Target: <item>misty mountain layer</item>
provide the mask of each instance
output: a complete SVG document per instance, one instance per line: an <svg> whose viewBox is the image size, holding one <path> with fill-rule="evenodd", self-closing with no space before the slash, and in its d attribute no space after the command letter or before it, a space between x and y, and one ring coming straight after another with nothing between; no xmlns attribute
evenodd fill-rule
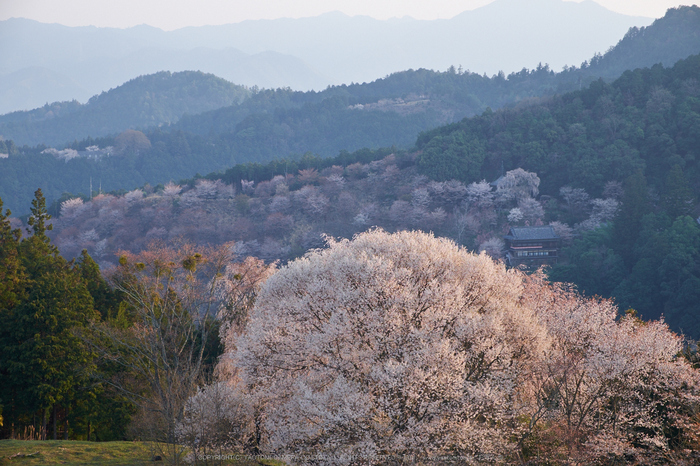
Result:
<svg viewBox="0 0 700 466"><path fill-rule="evenodd" d="M515 0L497 0L487 6L463 13L449 20L424 21L407 18L382 21L366 17L349 17L340 13L331 13L311 18L250 21L220 26L191 27L169 32L147 26L124 29L85 27L68 27L14 18L0 23L0 113L33 108L48 102L77 99L81 101L140 75L166 70L172 71L195 70L211 73L238 84L268 88L287 87L300 90L321 89L331 84L371 81L396 71L421 68L444 70L453 64L480 73L510 72L547 62L553 69L579 63L615 43L630 27L648 25L652 20L613 13L589 0L579 3L556 0L519 1Z"/></svg>
<svg viewBox="0 0 700 466"><path fill-rule="evenodd" d="M253 155L237 150L236 160L262 160L310 151L326 156L337 154L337 150L412 144L415 132L484 112L487 107L495 109L514 104L524 99L579 89L598 78L615 79L625 70L665 63L670 66L678 59L700 52L700 10L696 6L669 10L666 16L643 28L631 28L620 42L603 55L597 54L581 65L556 74L547 66L491 77L452 68L446 73L422 69L399 72L370 83L334 86L319 92L298 92L287 89L257 92L255 88L248 90L204 73L160 73L141 77L90 99L87 105L72 101L51 104L26 112L14 112L0 117L0 135L20 146L43 144L57 147L75 140L115 135L127 129L145 130L157 126L169 131L179 130L204 136L215 134L258 134L262 138ZM351 120L365 119L384 126L381 137L372 139L369 133L329 144L322 141L337 134L336 130L325 130L313 140L306 138L300 140L291 133L299 134L298 119L333 121L338 122L348 120L344 114L352 114ZM322 101L324 110L333 114L331 119L312 113ZM288 142L270 146L269 142L281 138ZM347 130L357 127L357 123L348 123ZM407 118L421 120L416 123L407 123ZM293 109L301 110L294 115L287 112ZM396 127L404 129L400 134L395 132Z"/></svg>

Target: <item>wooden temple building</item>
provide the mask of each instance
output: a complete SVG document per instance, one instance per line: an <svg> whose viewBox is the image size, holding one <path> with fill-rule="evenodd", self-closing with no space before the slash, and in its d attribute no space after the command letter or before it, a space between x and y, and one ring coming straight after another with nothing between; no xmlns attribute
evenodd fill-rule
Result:
<svg viewBox="0 0 700 466"><path fill-rule="evenodd" d="M544 265L552 265L556 264L559 256L559 252L561 245L561 239L555 232L551 226L537 226L533 227L511 227L508 234L503 237L506 243L506 264L513 267L522 265L535 268Z"/></svg>

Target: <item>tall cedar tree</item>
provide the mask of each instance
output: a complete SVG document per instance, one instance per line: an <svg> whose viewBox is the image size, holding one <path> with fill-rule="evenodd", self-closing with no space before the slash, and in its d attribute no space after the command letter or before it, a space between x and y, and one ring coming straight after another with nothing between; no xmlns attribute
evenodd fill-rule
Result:
<svg viewBox="0 0 700 466"><path fill-rule="evenodd" d="M3 215L2 209L3 203L0 198L0 309L6 309L14 307L22 298L20 285L23 280L24 272L19 260L19 242L21 234L20 229L12 229L9 218L12 212L8 209Z"/></svg>
<svg viewBox="0 0 700 466"><path fill-rule="evenodd" d="M0 319L22 299L22 283L24 279L24 271L19 259L19 241L21 234L18 229L12 229L9 218L11 214L9 208L4 214L2 210L3 203L0 198ZM6 375L5 352L0 350L0 380L5 380ZM5 391L0 389L0 426L3 426L2 407L2 399L10 400Z"/></svg>
<svg viewBox="0 0 700 466"><path fill-rule="evenodd" d="M33 424L33 419L40 419L42 436L46 436L49 415L53 418L53 438L57 436L57 417L64 423L64 438L68 433L68 415L72 407L90 391L90 375L94 368L94 355L75 332L90 321L99 317L94 308L93 300L79 272L63 259L45 233L51 229L42 190L37 190L32 205L32 215L29 220L33 235L20 242L16 232L7 233L8 222L4 215L2 222L3 258L7 258L16 250L23 275L17 275L18 291L11 295L21 298L4 298L0 315L0 365L2 398L6 404L5 417L14 426Z"/></svg>
<svg viewBox="0 0 700 466"><path fill-rule="evenodd" d="M94 307L100 314L103 320L116 317L118 312L120 299L119 293L111 289L102 275L100 271L99 266L88 253L84 248L77 259L75 268L86 284L88 290L94 301Z"/></svg>

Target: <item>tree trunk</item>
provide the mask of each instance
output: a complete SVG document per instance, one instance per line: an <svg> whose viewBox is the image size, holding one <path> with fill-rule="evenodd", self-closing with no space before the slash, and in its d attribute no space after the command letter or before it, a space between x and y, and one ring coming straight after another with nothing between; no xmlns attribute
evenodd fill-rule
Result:
<svg viewBox="0 0 700 466"><path fill-rule="evenodd" d="M57 409L54 405L53 410L53 440L57 440L57 430L56 413Z"/></svg>
<svg viewBox="0 0 700 466"><path fill-rule="evenodd" d="M63 436L64 440L68 440L69 434L69 427L68 414L69 412L67 407L65 411L64 430L64 434Z"/></svg>
<svg viewBox="0 0 700 466"><path fill-rule="evenodd" d="M47 440L48 418L49 414L47 410L44 410L44 412L42 418L41 432L40 432L39 436L41 440Z"/></svg>
<svg viewBox="0 0 700 466"><path fill-rule="evenodd" d="M92 421L88 420L87 427L87 441L89 442L91 439L91 422Z"/></svg>

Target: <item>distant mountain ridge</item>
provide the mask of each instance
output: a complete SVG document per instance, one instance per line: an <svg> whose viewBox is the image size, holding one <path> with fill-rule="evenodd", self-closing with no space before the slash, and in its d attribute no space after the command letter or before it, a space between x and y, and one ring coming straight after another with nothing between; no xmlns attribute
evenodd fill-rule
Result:
<svg viewBox="0 0 700 466"><path fill-rule="evenodd" d="M169 32L147 26L124 29L85 27L74 28L19 19L0 21L0 76L24 71L24 79L0 80L0 113L37 107L47 102L76 99L83 101L92 95L116 86L136 76L164 70L176 71L195 70L211 73L238 84L268 88L289 87L299 90L322 89L331 84L372 81L400 70L423 68L441 70L460 65L475 72L493 74L503 69L506 73L548 62L553 69L580 62L609 47L631 27L648 25L652 19L626 16L611 12L589 0L579 3L550 0L521 1L497 0L487 6L463 13L449 20L424 21L408 19L382 21L360 16L351 17L338 13L331 13L312 18L250 21L221 26L191 27ZM45 82L47 93L36 89L38 67L53 71L53 78Z"/></svg>
<svg viewBox="0 0 700 466"><path fill-rule="evenodd" d="M613 79L622 74L625 70L651 66L658 63L668 67L673 66L676 62L700 51L700 8L696 5L669 9L663 17L655 20L651 25L639 28L635 27L631 28L620 41L603 55L592 59L587 73L596 74L605 78Z"/></svg>
<svg viewBox="0 0 700 466"><path fill-rule="evenodd" d="M210 74L190 71L176 73L162 72L133 79L115 89L94 96L84 105L76 101L59 102L26 112L15 112L0 116L0 135L8 136L20 144L57 144L91 136L95 137L118 133L128 129L143 129L176 122L186 113L195 114L239 103L251 95L251 91Z"/></svg>
<svg viewBox="0 0 700 466"><path fill-rule="evenodd" d="M423 69L398 72L370 83L329 87L321 92L296 92L288 89L242 94L240 99L229 100L225 97L218 101L210 96L205 104L198 106L191 92L195 82L204 78L203 73L175 74L182 77L168 82L145 76L92 98L90 105L82 106L76 102L55 103L29 112L16 112L0 117L0 134L20 145L46 144L56 146L85 138L114 135L124 130L165 125L168 132L178 130L201 135L239 133L244 129L260 133L256 126L268 125L268 134L253 155L237 150L239 159L266 160L271 157L313 151L325 156L334 155L339 150L395 144L401 146L412 142L416 132L483 112L488 106L493 109L515 104L519 100L575 90L601 77L613 79L619 76L621 63L631 69L654 65L660 57L667 67L679 59L700 51L700 7L684 7L670 10L666 16L641 29L633 28L603 55L597 54L580 67L570 67L559 73L541 65L533 70L490 77L459 70L443 73ZM385 129L383 139L366 139L363 143L355 138L343 138L347 145L318 143L329 135L325 132L314 141L304 137L304 143L293 142L286 135L292 127L297 138L301 129L290 110L298 109L313 122L318 117L301 108L319 104L328 99L340 99L344 104L326 104L323 111L332 111L336 120L347 118L340 115L349 106L364 106L351 119L376 118L372 111L399 113L405 121L412 119L401 134ZM168 52L173 60L199 60L203 64L209 57L203 52ZM143 63L162 59L156 48L140 52ZM159 102L156 106L142 95L146 90L134 85L138 80L148 87L147 91ZM276 155L263 148L272 140L287 139L283 144L272 144ZM391 115L381 115L382 124L396 125ZM226 53L236 56L241 53L231 48ZM242 89L227 82L225 89ZM131 107L128 111L123 108L127 101ZM178 103L179 98L191 101ZM185 112L188 117L178 121ZM276 54L270 51L258 55ZM252 98L243 102L246 95Z"/></svg>
<svg viewBox="0 0 700 466"><path fill-rule="evenodd" d="M230 46L220 47L190 46L178 48L171 44L171 37L164 31L146 26L139 26L125 30L89 27L72 28L55 24L44 24L29 20L15 18L0 22L0 114L39 107L46 103L75 100L85 102L92 96L116 87L138 76L165 71L175 72L195 70L213 74L237 84L270 88L293 86L298 88L325 87L328 79L298 58L272 51L249 54Z"/></svg>

